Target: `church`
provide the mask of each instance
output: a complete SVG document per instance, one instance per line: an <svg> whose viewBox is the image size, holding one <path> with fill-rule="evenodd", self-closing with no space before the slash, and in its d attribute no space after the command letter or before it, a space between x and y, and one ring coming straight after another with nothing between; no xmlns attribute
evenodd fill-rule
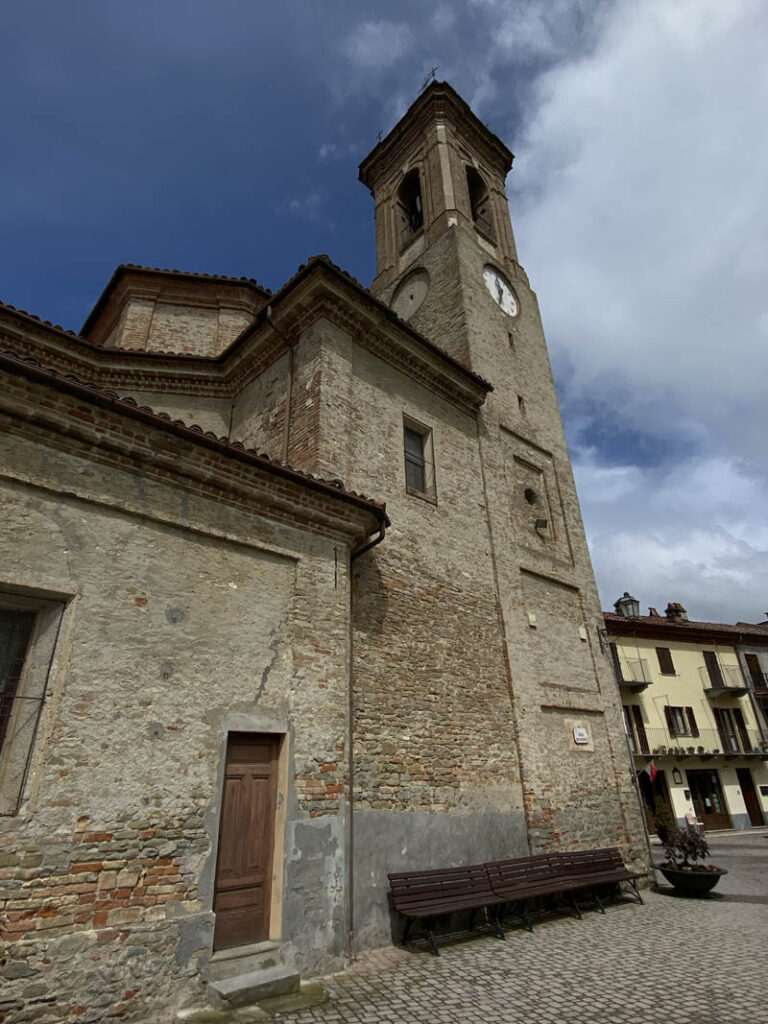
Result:
<svg viewBox="0 0 768 1024"><path fill-rule="evenodd" d="M377 273L369 291L323 255L311 258L274 294L252 280L122 265L76 335L8 306L0 306L0 489L0 926L7 963L0 1012L12 1024L37 1000L51 1020L99 1020L109 1011L140 1020L205 993L222 1000L339 969L358 951L390 943L400 934L387 900L387 871L456 865L547 850L619 845L627 861L642 864L647 854L622 715L536 298L518 258L504 185L513 156L447 83L432 82L359 166L374 205Z"/></svg>

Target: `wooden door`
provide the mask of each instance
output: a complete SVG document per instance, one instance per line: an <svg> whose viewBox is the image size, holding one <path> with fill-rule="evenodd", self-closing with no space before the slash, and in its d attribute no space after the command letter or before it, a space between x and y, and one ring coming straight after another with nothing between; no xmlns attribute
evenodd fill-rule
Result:
<svg viewBox="0 0 768 1024"><path fill-rule="evenodd" d="M751 771L747 768L737 768L736 771L737 776L749 817L752 826L762 826L764 823L763 815L757 795L752 777Z"/></svg>
<svg viewBox="0 0 768 1024"><path fill-rule="evenodd" d="M732 825L722 792L717 771L713 770L690 770L686 772L692 801L697 815L705 830L714 829L730 829Z"/></svg>
<svg viewBox="0 0 768 1024"><path fill-rule="evenodd" d="M215 925L213 949L218 950L262 941L269 938L272 864L274 846L279 736L231 732L228 739L214 896Z"/></svg>

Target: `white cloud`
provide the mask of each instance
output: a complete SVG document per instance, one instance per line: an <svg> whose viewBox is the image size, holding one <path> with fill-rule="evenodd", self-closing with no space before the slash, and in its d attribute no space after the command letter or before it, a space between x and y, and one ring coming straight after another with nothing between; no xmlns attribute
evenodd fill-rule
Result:
<svg viewBox="0 0 768 1024"><path fill-rule="evenodd" d="M575 452L574 468L604 608L608 608L627 589L644 604L665 607L668 601L682 601L692 618L726 621L760 621L768 598L768 522L763 511L768 505L768 480L751 465L721 456L703 456L665 469L622 466L609 468L601 465L594 450Z"/></svg>
<svg viewBox="0 0 768 1024"><path fill-rule="evenodd" d="M412 48L414 41L410 27L405 23L380 20L362 22L355 27L344 42L344 51L353 64L362 69L377 70L389 68L407 54Z"/></svg>
<svg viewBox="0 0 768 1024"><path fill-rule="evenodd" d="M626 588L651 605L680 599L697 617L758 619L768 604L768 535L764 513L768 500L768 406L766 402L768 299L768 132L768 62L763 58L768 12L757 0L676 0L647 0L643 5L624 0L604 12L588 54L558 63L539 80L511 178L513 218L523 261L539 294L554 365L568 368L563 408L602 410L603 421L649 436L658 447L670 444L664 468L644 469L611 450L611 466L601 465L599 452L579 459L577 478L603 599L609 606ZM526 45L541 50L549 44L534 17Z"/></svg>
<svg viewBox="0 0 768 1024"><path fill-rule="evenodd" d="M768 63L763 57L766 17L755 2L722 5L711 0L652 1L643 5L618 6L593 54L575 64L564 64L544 77L517 166L522 208L516 218L523 260L540 290L552 347L568 353L575 368L571 396L626 391L621 414L639 428L664 434L682 418L694 419L713 435L724 436L756 457L766 454L764 387L768 353L761 337L768 306L763 280L768 262L768 136L763 128L768 98Z"/></svg>

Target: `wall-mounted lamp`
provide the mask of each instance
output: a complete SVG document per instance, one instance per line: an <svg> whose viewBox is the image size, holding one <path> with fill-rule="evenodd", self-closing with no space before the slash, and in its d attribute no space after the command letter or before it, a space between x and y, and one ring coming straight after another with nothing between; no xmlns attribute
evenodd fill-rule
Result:
<svg viewBox="0 0 768 1024"><path fill-rule="evenodd" d="M672 771L672 778L675 785L681 785L683 781L682 775L680 771L677 767L674 767Z"/></svg>

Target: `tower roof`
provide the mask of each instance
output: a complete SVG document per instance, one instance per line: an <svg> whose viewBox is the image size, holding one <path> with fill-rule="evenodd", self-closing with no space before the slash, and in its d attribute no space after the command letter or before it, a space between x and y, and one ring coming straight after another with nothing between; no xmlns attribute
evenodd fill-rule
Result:
<svg viewBox="0 0 768 1024"><path fill-rule="evenodd" d="M466 135L475 147L482 150L489 161L497 166L504 177L512 167L513 155L506 145L476 116L469 106L447 82L434 81L422 91L403 116L386 136L382 139L359 165L359 180L372 190L378 169L387 166L399 149L402 142L414 130L424 129L428 123L438 120L450 121Z"/></svg>

